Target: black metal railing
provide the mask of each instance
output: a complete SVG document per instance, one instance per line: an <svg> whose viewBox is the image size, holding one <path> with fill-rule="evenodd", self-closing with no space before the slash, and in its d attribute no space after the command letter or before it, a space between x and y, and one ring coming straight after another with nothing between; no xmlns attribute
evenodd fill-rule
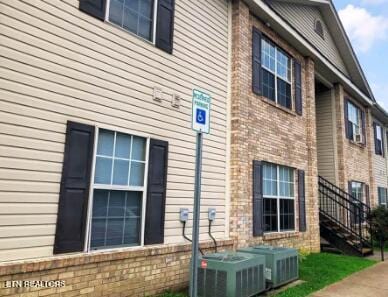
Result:
<svg viewBox="0 0 388 297"><path fill-rule="evenodd" d="M320 204L319 209L321 215L332 223L336 227L338 227L338 233L341 229L346 235L350 235L348 239L351 244L362 252L362 249L366 247L371 249L372 243L370 233L370 225L367 219L367 217L371 210L370 206L358 200L348 193L339 188L327 180L320 176L319 177L319 192Z"/></svg>

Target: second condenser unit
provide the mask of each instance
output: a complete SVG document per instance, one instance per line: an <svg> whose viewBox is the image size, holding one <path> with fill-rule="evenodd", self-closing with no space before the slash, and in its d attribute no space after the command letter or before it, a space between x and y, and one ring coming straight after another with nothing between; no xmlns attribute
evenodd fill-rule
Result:
<svg viewBox="0 0 388 297"><path fill-rule="evenodd" d="M265 256L266 260L266 266L265 275L268 287L275 288L295 280L299 279L298 253L296 249L261 245L253 247L239 249L238 252Z"/></svg>

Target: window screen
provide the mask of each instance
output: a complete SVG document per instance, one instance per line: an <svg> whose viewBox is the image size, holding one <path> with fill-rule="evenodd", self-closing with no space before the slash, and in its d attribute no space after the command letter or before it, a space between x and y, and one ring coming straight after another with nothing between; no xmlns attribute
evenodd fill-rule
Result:
<svg viewBox="0 0 388 297"><path fill-rule="evenodd" d="M109 0L109 15L108 17L109 21L147 40L152 41L153 39L154 8L154 0Z"/></svg>

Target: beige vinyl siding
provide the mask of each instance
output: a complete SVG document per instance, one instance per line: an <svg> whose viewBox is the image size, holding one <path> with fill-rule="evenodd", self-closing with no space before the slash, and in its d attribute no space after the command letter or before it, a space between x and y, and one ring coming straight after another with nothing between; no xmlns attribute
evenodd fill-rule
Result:
<svg viewBox="0 0 388 297"><path fill-rule="evenodd" d="M372 150L373 154L374 170L374 175L377 187L382 187L387 188L388 186L387 162L386 158L387 154L385 153L384 157L383 157L379 155L375 154L375 145L373 141L373 144ZM373 121L379 124L383 127L383 131L384 143L385 147L387 144L386 133L387 131L384 127L378 120L374 119L373 120ZM374 134L373 136L373 140L374 140Z"/></svg>
<svg viewBox="0 0 388 297"><path fill-rule="evenodd" d="M317 94L316 95L316 105L317 139L318 170L319 174L333 183L337 185L336 170L335 154L334 133L334 126L333 99L333 91L332 90Z"/></svg>
<svg viewBox="0 0 388 297"><path fill-rule="evenodd" d="M201 240L207 239L207 207L217 207L217 217L213 228L214 236L218 239L228 237L225 233L226 117L228 50L228 3L223 0L204 1L176 0L174 47L173 55L166 54L149 43L113 25L102 22L79 11L77 0L39 0L17 1L0 0L0 122L0 261L48 256L52 255L65 139L66 121L70 120L148 136L169 141L169 159L165 235L165 243L184 243L178 211L182 207L192 208L194 183L195 134L191 129L191 97L193 88L200 89L212 95L212 113L211 134L205 136L203 158ZM160 103L153 100L153 87L161 87L166 96ZM182 96L180 109L171 107L171 94ZM187 234L191 234L191 220L187 227Z"/></svg>
<svg viewBox="0 0 388 297"><path fill-rule="evenodd" d="M312 44L330 61L342 72L346 75L349 76L349 75L339 51L336 46L334 41L322 16L318 8L313 6L290 3L271 1L271 5L276 12L277 12ZM321 20L324 33L324 39L321 38L315 31L314 25L316 20Z"/></svg>

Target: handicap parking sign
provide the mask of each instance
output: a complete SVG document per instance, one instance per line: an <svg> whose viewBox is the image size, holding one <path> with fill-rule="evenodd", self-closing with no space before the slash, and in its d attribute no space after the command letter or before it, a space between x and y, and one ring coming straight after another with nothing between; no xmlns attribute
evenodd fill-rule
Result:
<svg viewBox="0 0 388 297"><path fill-rule="evenodd" d="M197 90L193 90L193 94L192 123L192 127L195 131L209 134L210 130L210 117L211 97L207 94Z"/></svg>
<svg viewBox="0 0 388 297"><path fill-rule="evenodd" d="M199 107L196 111L196 122L200 124L206 124L206 111L202 109L199 109Z"/></svg>

